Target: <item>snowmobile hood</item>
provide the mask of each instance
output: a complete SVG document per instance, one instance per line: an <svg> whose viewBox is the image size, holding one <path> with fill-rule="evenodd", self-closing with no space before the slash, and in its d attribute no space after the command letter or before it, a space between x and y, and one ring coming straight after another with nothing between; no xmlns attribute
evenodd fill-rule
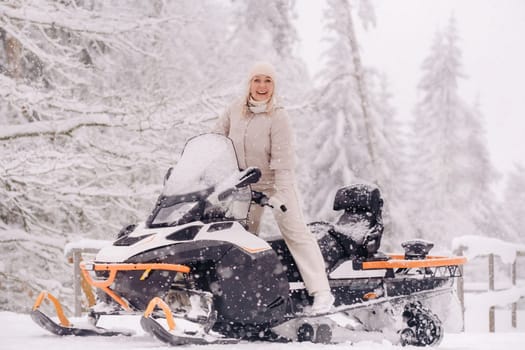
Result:
<svg viewBox="0 0 525 350"><path fill-rule="evenodd" d="M157 249L171 245L183 243L203 241L220 241L229 243L235 245L248 252L253 253L271 249L270 245L264 240L247 232L238 222L227 222L204 224L201 222L193 222L188 224L174 227L154 228L148 228L142 223L129 235L116 241L111 245L100 250L95 259L98 262L116 263L117 262L125 262L134 256L144 252ZM129 244L121 243L126 240Z"/></svg>

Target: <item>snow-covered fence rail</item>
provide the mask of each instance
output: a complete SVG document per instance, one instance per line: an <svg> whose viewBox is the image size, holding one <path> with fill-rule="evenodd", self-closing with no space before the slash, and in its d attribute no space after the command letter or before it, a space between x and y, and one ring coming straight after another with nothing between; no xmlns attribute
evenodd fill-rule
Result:
<svg viewBox="0 0 525 350"><path fill-rule="evenodd" d="M82 254L95 254L103 247L111 243L111 241L95 240L82 240L77 242L69 243L64 247L64 253L67 259L73 263L73 277L74 299L74 315L78 317L82 312L82 277L80 269L80 263L82 260ZM95 302L90 300L93 296L89 294L90 289L85 289L86 296L88 299L88 303Z"/></svg>
<svg viewBox="0 0 525 350"><path fill-rule="evenodd" d="M488 258L488 289L484 290L483 296L484 300L488 301L489 311L489 331L494 333L496 324L495 315L495 311L497 307L507 307L511 304L511 323L513 328L517 328L517 311L518 301L525 297L525 286L517 286L517 262L519 257L525 257L525 245L523 245L502 241L498 239L476 236L463 236L456 238L453 242L453 248L456 254L466 256L470 260L477 258ZM495 287L496 276L495 275L495 256L500 257L502 262L511 266L511 287L497 290ZM458 280L458 292L462 307L463 313L465 312L465 290L463 277Z"/></svg>

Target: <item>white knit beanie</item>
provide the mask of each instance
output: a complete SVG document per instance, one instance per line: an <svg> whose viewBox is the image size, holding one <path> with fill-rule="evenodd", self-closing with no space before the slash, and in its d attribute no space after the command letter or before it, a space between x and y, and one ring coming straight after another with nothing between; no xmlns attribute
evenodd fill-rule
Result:
<svg viewBox="0 0 525 350"><path fill-rule="evenodd" d="M250 70L249 75L250 82L252 78L257 75L263 75L271 77L275 84L276 73L274 68L273 65L268 62L258 62L254 64Z"/></svg>

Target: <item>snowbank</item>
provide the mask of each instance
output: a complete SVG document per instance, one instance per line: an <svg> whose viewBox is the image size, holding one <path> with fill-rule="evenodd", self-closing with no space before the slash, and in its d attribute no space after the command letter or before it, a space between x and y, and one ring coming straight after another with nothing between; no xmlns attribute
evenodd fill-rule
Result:
<svg viewBox="0 0 525 350"><path fill-rule="evenodd" d="M462 251L464 256L470 259L480 256L492 254L500 256L503 262L511 265L515 260L518 252L525 252L525 245L506 242L499 239L472 235L458 237L453 239L452 244L452 249L455 251Z"/></svg>

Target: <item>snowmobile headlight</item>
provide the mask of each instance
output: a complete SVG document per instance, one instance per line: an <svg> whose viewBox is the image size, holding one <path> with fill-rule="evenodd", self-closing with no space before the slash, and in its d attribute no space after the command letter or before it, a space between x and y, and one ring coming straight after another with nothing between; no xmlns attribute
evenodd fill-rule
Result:
<svg viewBox="0 0 525 350"><path fill-rule="evenodd" d="M83 263L83 269L89 271L93 271L94 269L94 264L91 262L87 262Z"/></svg>
<svg viewBox="0 0 525 350"><path fill-rule="evenodd" d="M112 244L115 246L129 246L134 244L144 239L153 235L153 232L152 234L148 234L134 237L126 236L123 237L119 239Z"/></svg>

